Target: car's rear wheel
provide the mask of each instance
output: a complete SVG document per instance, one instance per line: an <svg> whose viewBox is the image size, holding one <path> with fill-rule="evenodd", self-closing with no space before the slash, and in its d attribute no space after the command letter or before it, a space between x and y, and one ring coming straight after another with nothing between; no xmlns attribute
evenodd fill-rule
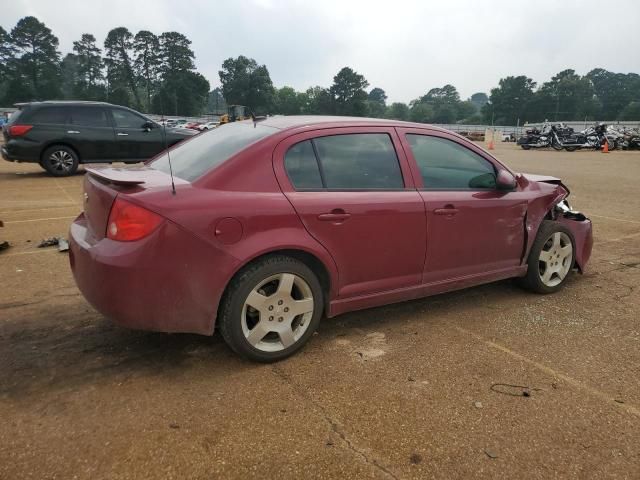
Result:
<svg viewBox="0 0 640 480"><path fill-rule="evenodd" d="M63 145L54 145L46 150L43 154L40 164L50 174L59 177L73 175L78 169L79 159L75 151L68 147Z"/></svg>
<svg viewBox="0 0 640 480"><path fill-rule="evenodd" d="M554 293L563 287L574 264L575 254L574 242L570 231L559 223L551 221L544 221L540 228L529 255L527 275L522 279L522 283L525 288L538 293Z"/></svg>
<svg viewBox="0 0 640 480"><path fill-rule="evenodd" d="M225 341L234 351L246 358L262 362L272 362L288 357L302 347L317 328L323 311L323 293L319 282L312 270L303 263L290 257L277 255L262 259L242 271L232 280L222 301L218 322L218 326Z"/></svg>

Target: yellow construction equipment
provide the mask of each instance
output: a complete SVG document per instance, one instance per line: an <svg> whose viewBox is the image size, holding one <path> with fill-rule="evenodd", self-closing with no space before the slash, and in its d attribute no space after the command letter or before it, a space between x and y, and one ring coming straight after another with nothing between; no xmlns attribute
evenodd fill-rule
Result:
<svg viewBox="0 0 640 480"><path fill-rule="evenodd" d="M246 106L238 105L230 105L227 109L227 113L222 115L220 118L220 125L232 122L244 120L252 118L251 114L249 110Z"/></svg>

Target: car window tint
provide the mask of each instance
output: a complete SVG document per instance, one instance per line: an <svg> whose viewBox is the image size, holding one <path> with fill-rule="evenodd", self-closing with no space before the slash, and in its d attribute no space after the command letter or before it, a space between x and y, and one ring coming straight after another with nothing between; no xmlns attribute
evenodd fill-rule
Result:
<svg viewBox="0 0 640 480"><path fill-rule="evenodd" d="M66 122L68 109L63 107L44 107L37 110L30 115L29 122L36 124L63 124Z"/></svg>
<svg viewBox="0 0 640 480"><path fill-rule="evenodd" d="M344 190L359 189L402 189L404 184L397 156L389 134L382 133L366 134L350 134L322 137L314 139L327 188Z"/></svg>
<svg viewBox="0 0 640 480"><path fill-rule="evenodd" d="M112 112L114 120L115 126L121 128L142 128L142 126L147 120L142 117L127 110L117 109L113 109Z"/></svg>
<svg viewBox="0 0 640 480"><path fill-rule="evenodd" d="M311 142L307 140L299 143L291 147L287 152L285 156L285 168L291 182L296 189L319 189L323 187L318 165Z"/></svg>
<svg viewBox="0 0 640 480"><path fill-rule="evenodd" d="M110 126L107 117L105 109L97 107L75 107L71 109L71 122L73 125L99 127L106 127Z"/></svg>
<svg viewBox="0 0 640 480"><path fill-rule="evenodd" d="M408 134L407 138L422 176L425 189L492 189L496 187L496 177L495 170L491 163L472 151L448 139L424 135Z"/></svg>
<svg viewBox="0 0 640 480"><path fill-rule="evenodd" d="M263 138L279 131L274 128L258 124L254 126L253 122L236 122L211 130L205 134L192 137L172 150L170 155L173 174L178 177L188 181L194 181L206 172L222 163L245 148ZM148 164L153 168L170 174L169 163L166 153Z"/></svg>

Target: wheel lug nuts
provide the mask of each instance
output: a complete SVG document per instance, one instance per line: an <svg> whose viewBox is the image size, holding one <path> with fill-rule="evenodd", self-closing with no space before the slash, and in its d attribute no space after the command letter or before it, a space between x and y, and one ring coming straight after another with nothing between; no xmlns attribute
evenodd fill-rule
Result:
<svg viewBox="0 0 640 480"><path fill-rule="evenodd" d="M273 305L271 305L268 307L268 311L269 309L270 311L274 309Z"/></svg>
<svg viewBox="0 0 640 480"><path fill-rule="evenodd" d="M278 303L278 305L282 305L284 303L283 300L279 300Z"/></svg>
<svg viewBox="0 0 640 480"><path fill-rule="evenodd" d="M284 321L283 320L283 317L279 317L278 320L280 322Z"/></svg>
<svg viewBox="0 0 640 480"><path fill-rule="evenodd" d="M288 312L289 310L288 306L287 308L286 306L284 309L284 312Z"/></svg>
<svg viewBox="0 0 640 480"><path fill-rule="evenodd" d="M274 319L273 315L272 317L271 315L269 318L269 321L273 321Z"/></svg>

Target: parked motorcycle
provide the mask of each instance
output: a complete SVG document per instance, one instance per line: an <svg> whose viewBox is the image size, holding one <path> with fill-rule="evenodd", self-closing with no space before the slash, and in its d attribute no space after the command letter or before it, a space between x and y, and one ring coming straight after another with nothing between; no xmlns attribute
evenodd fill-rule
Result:
<svg viewBox="0 0 640 480"><path fill-rule="evenodd" d="M561 148L569 152L579 149L600 149L606 141L609 145L609 149L613 149L617 148L613 134L611 140L607 136L607 126L603 124L598 124L588 128L576 134L574 133L564 136L559 136L558 141Z"/></svg>
<svg viewBox="0 0 640 480"><path fill-rule="evenodd" d="M553 138L553 134L551 126L546 122L542 125L542 130L535 127L526 130L525 134L518 139L517 144L525 150L529 150L531 148L544 148L552 146Z"/></svg>

